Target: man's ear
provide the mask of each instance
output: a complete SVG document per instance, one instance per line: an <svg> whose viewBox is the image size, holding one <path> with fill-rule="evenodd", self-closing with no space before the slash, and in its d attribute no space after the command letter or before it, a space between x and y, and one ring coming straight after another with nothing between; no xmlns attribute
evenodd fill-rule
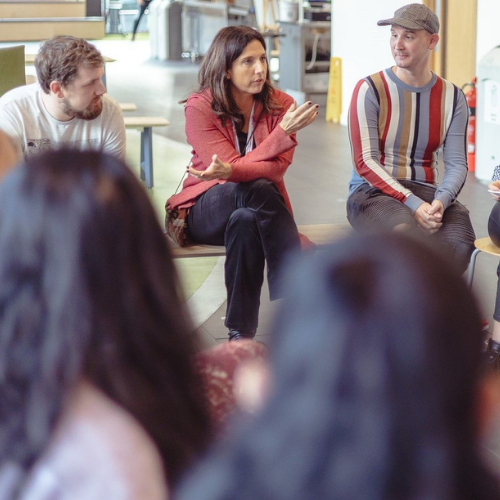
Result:
<svg viewBox="0 0 500 500"><path fill-rule="evenodd" d="M62 90L62 86L60 82L54 80L54 81L51 82L49 86L50 91L58 97L60 98L64 97Z"/></svg>
<svg viewBox="0 0 500 500"><path fill-rule="evenodd" d="M440 39L438 34L436 33L434 34L432 34L430 38L430 42L429 49L432 50L435 48L439 40Z"/></svg>
<svg viewBox="0 0 500 500"><path fill-rule="evenodd" d="M495 373L489 373L482 377L479 383L476 400L476 418L478 434L481 436L485 436L490 428L494 418L497 416L500 408L500 376Z"/></svg>

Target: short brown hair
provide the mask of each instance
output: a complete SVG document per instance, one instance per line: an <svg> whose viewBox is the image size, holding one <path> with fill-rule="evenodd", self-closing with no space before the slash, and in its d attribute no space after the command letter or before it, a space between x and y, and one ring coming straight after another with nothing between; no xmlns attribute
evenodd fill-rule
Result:
<svg viewBox="0 0 500 500"><path fill-rule="evenodd" d="M79 66L94 68L102 66L104 61L102 56L95 46L83 39L67 35L58 35L46 41L41 47L35 59L35 66L39 83L43 91L48 94L50 90L50 82L57 81L65 88L75 80Z"/></svg>

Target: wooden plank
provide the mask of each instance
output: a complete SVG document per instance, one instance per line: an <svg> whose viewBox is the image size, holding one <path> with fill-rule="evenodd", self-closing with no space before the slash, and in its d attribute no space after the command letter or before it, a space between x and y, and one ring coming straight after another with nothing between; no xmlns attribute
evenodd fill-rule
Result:
<svg viewBox="0 0 500 500"><path fill-rule="evenodd" d="M163 126L167 126L171 123L163 117L157 116L124 116L125 128L142 128Z"/></svg>
<svg viewBox="0 0 500 500"><path fill-rule="evenodd" d="M476 239L474 243L476 248L483 252L493 255L498 256L500 256L500 248L494 244L490 238L488 237L482 237L484 238Z"/></svg>
<svg viewBox="0 0 500 500"><path fill-rule="evenodd" d="M137 109L137 105L134 103L119 103L120 109L123 111L121 112L136 111Z"/></svg>
<svg viewBox="0 0 500 500"><path fill-rule="evenodd" d="M351 226L347 224L319 224L315 225L298 225L298 231L306 236L317 245L324 245L342 237L346 236L352 232ZM175 258L189 258L200 257L225 256L225 246L200 245L190 245L183 247L179 247L168 237L174 259Z"/></svg>
<svg viewBox="0 0 500 500"><path fill-rule="evenodd" d="M105 22L103 17L91 17L89 18L61 18L59 21L52 18L48 20L39 18L35 19L1 19L1 40L4 42L16 42L37 41L50 39L54 36L62 33L89 40L93 39L98 40L104 38L105 34Z"/></svg>

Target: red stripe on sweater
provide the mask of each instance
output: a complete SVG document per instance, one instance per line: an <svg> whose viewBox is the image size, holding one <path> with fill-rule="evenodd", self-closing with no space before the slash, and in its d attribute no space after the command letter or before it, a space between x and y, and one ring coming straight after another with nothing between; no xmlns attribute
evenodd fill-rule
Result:
<svg viewBox="0 0 500 500"><path fill-rule="evenodd" d="M392 103L390 93L385 75L383 71L379 72L382 83L384 87L384 95L387 99L387 113L385 126L382 134L380 138L380 147L381 155L380 160L382 165L385 165L385 156L382 151L385 151L385 146L389 128L392 114ZM380 96L381 99L384 96Z"/></svg>
<svg viewBox="0 0 500 500"><path fill-rule="evenodd" d="M422 166L424 167L426 182L433 184L435 180L434 171L432 167L433 157L433 153L437 148L441 141L441 129L443 109L443 101L444 97L443 93L444 89L442 80L438 78L430 93L429 120L428 126L429 134L426 150L425 152Z"/></svg>
<svg viewBox="0 0 500 500"><path fill-rule="evenodd" d="M372 186L379 189L384 193L404 203L406 199L404 194L394 189L373 172L369 166L364 161L361 141L360 128L357 112L359 89L366 82L362 79L354 89L349 110L349 126L353 157L355 165L356 172L368 182ZM388 107L389 111L384 129L384 138L386 138L388 132L390 120L390 111L392 108L389 97L387 84L382 72L379 73L383 81L388 102ZM381 99L385 97L379 95Z"/></svg>

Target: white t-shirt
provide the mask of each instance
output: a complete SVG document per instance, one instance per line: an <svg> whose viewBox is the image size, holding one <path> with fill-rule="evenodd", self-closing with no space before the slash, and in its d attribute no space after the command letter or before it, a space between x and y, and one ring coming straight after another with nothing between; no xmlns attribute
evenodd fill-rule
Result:
<svg viewBox="0 0 500 500"><path fill-rule="evenodd" d="M38 83L17 87L3 95L0 99L0 128L12 137L18 147L26 157L38 152L65 146L83 150L101 150L118 156L121 160L125 160L125 128L122 112L117 102L106 94L102 97L103 109L99 117L89 121L77 118L67 121L58 121L47 112L40 95L42 91Z"/></svg>
<svg viewBox="0 0 500 500"><path fill-rule="evenodd" d="M167 500L168 494L161 458L155 444L139 423L127 412L91 384L82 382L71 398L47 449L35 466L19 498L25 500ZM0 470L0 498L9 490L1 487L9 483L8 470Z"/></svg>

